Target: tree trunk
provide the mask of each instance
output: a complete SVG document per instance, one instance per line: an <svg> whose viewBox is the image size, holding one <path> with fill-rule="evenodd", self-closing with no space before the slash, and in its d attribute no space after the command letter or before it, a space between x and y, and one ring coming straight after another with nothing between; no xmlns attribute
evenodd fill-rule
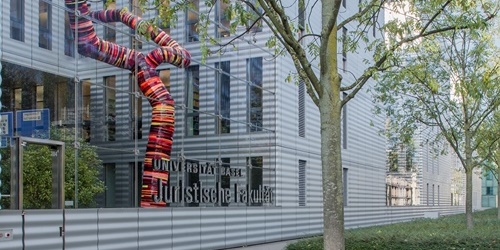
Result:
<svg viewBox="0 0 500 250"><path fill-rule="evenodd" d="M322 179L323 177L323 200L324 222L324 249L344 249L344 222L343 199L343 187L341 153L341 146L340 115L340 98L321 98L320 103L321 131Z"/></svg>
<svg viewBox="0 0 500 250"><path fill-rule="evenodd" d="M473 173L472 168L468 167L465 168L466 176L466 212L465 210L466 216L466 221L467 229L472 229L474 225L473 226L472 206L472 179Z"/></svg>
<svg viewBox="0 0 500 250"><path fill-rule="evenodd" d="M464 167L466 174L466 214L466 225L468 230L472 229L474 225L473 223L472 206L473 208L472 189L473 186L472 179L474 167L472 159L473 159L472 153L473 153L471 144L471 140L472 136L470 132L470 125L469 121L466 116L464 128L465 134L465 162Z"/></svg>
<svg viewBox="0 0 500 250"><path fill-rule="evenodd" d="M337 30L336 21L341 0L322 0L322 22L320 54L320 90L318 93L321 128L321 147L322 169L323 199L323 220L324 224L323 245L324 249L331 250L341 250L345 249L344 228L343 180L342 175L343 171L341 157L341 110L340 89L341 77L338 72L337 49Z"/></svg>

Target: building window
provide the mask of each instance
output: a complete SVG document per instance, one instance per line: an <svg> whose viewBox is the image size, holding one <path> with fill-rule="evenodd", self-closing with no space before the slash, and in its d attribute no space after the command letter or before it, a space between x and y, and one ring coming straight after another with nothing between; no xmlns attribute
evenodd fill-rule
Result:
<svg viewBox="0 0 500 250"><path fill-rule="evenodd" d="M372 33L373 37L376 37L376 31L377 17L375 13L372 18L373 20Z"/></svg>
<svg viewBox="0 0 500 250"><path fill-rule="evenodd" d="M257 58L251 58L247 59L247 80L249 84L247 88L248 111L247 109L248 118L248 122L250 125L249 132L262 131L263 121L263 93L262 88L263 84L262 63L262 57Z"/></svg>
<svg viewBox="0 0 500 250"><path fill-rule="evenodd" d="M342 5L345 9L346 8L346 4L347 0L342 0Z"/></svg>
<svg viewBox="0 0 500 250"><path fill-rule="evenodd" d="M142 41L140 40L139 36L137 36L133 33L136 31L132 30L131 32L130 39L131 48L138 50L142 49L143 47ZM111 29L105 28L105 31L109 31Z"/></svg>
<svg viewBox="0 0 500 250"><path fill-rule="evenodd" d="M105 86L105 116L106 132L105 141L115 141L116 127L116 76L109 76L104 78Z"/></svg>
<svg viewBox="0 0 500 250"><path fill-rule="evenodd" d="M90 114L91 94L91 82L87 80L83 80L85 81L82 81L82 112L81 110L82 118L82 137L85 141L89 142L90 141L91 131L91 119Z"/></svg>
<svg viewBox="0 0 500 250"><path fill-rule="evenodd" d="M425 166L426 164L426 172L429 172L429 157L430 159L429 150L429 142L426 141L425 148L426 158L425 156L426 161Z"/></svg>
<svg viewBox="0 0 500 250"><path fill-rule="evenodd" d="M159 28L167 34L170 35L170 30L171 26L170 22L166 22L165 20L159 19L158 20L158 28ZM159 18L160 14L159 11L157 11L157 15Z"/></svg>
<svg viewBox="0 0 500 250"><path fill-rule="evenodd" d="M13 64L2 62L2 76L4 80L2 86L3 92L2 97L4 109L11 111L27 109L37 109L46 108L50 110L50 121L55 122L59 125L74 125L75 113L75 102L74 91L75 84L71 79L60 76Z"/></svg>
<svg viewBox="0 0 500 250"><path fill-rule="evenodd" d="M230 189L230 176L228 175L220 175L220 179L219 180L221 188L226 189ZM219 167L220 169L225 168L223 169L229 170L230 168L230 158L221 158L220 166ZM229 206L229 203L227 203L221 202L221 206ZM219 170L219 174L221 173ZM226 171L225 171L226 173L228 172Z"/></svg>
<svg viewBox="0 0 500 250"><path fill-rule="evenodd" d="M347 28L343 27L342 30L342 66L343 72L346 72L347 56L347 45L348 47L347 40Z"/></svg>
<svg viewBox="0 0 500 250"><path fill-rule="evenodd" d="M227 12L227 10L230 5L230 3L223 0L219 0L217 6L215 14L216 32L217 37L226 37L230 36L230 13Z"/></svg>
<svg viewBox="0 0 500 250"><path fill-rule="evenodd" d="M436 205L435 204L435 186L433 183L432 188L432 206Z"/></svg>
<svg viewBox="0 0 500 250"><path fill-rule="evenodd" d="M187 80L186 87L187 91L186 102L186 135L191 136L195 135L199 135L199 111L200 107L199 96L200 92L199 79L199 65L190 66L187 70Z"/></svg>
<svg viewBox="0 0 500 250"><path fill-rule="evenodd" d="M145 2L142 0L131 0L130 2L131 6L131 10L133 14L139 17L141 17L143 13L142 14L142 10L140 6L141 4L141 2ZM105 1L111 2L109 6L114 9L115 5L114 1L102 0Z"/></svg>
<svg viewBox="0 0 500 250"><path fill-rule="evenodd" d="M191 3L190 7L187 11L186 16L187 14L186 23L186 37L188 42L192 42L199 41L198 27L199 19L199 0L192 0Z"/></svg>
<svg viewBox="0 0 500 250"><path fill-rule="evenodd" d="M303 35L304 37L305 31L305 15L306 13L304 0L299 0L301 1L298 1L298 39L300 39L300 44L304 45L305 43L305 42L302 38Z"/></svg>
<svg viewBox="0 0 500 250"><path fill-rule="evenodd" d="M491 171L488 171L486 175L486 180L492 180L493 179L493 175Z"/></svg>
<svg viewBox="0 0 500 250"><path fill-rule="evenodd" d="M306 161L303 160L299 160L298 178L299 190L299 206L306 206Z"/></svg>
<svg viewBox="0 0 500 250"><path fill-rule="evenodd" d="M259 187L262 188L263 180L263 159L262 155L257 157L247 157L247 186L248 184L250 190L259 190ZM249 203L246 205L253 206L260 206L262 205L262 201L259 202L254 200L254 203Z"/></svg>
<svg viewBox="0 0 500 250"><path fill-rule="evenodd" d="M50 1L48 0L44 0L46 1L39 0L39 47L50 50L52 49L51 44L52 44L51 19L51 5Z"/></svg>
<svg viewBox="0 0 500 250"><path fill-rule="evenodd" d="M426 205L429 206L430 206L430 203L429 196L430 198L429 194L430 190L429 189L429 183L427 183L426 186Z"/></svg>
<svg viewBox="0 0 500 250"><path fill-rule="evenodd" d="M186 186L189 187L198 189L200 185L200 177L199 172L187 172L185 173L186 177ZM202 197L198 197L196 200L194 195L191 200L187 197L185 200L185 205L191 207L198 207L200 201L198 200ZM196 168L192 165L198 165L199 163L198 161L188 160L186 160L186 167L187 169Z"/></svg>
<svg viewBox="0 0 500 250"><path fill-rule="evenodd" d="M215 75L216 79L215 80L215 93L214 98L215 102L216 126L216 134L230 133L230 75L230 62L228 61L221 62L215 63L215 69L216 67Z"/></svg>
<svg viewBox="0 0 500 250"><path fill-rule="evenodd" d="M75 57L75 46L74 42L75 42L74 34L70 27L69 18L67 13L65 13L65 24L64 43L64 52L66 56Z"/></svg>
<svg viewBox="0 0 500 250"><path fill-rule="evenodd" d="M44 86L42 85L37 85L36 88L36 109L43 109L44 107Z"/></svg>
<svg viewBox="0 0 500 250"><path fill-rule="evenodd" d="M24 0L10 0L10 38L20 41L24 42Z"/></svg>
<svg viewBox="0 0 500 250"><path fill-rule="evenodd" d="M156 15L158 18L157 22L158 28L159 28L165 32L166 34L170 35L170 33L171 23L170 25L171 20L165 21L165 18L163 17L162 16L159 10L158 10L156 14ZM168 4L171 2L169 1L163 1L162 3L163 5Z"/></svg>
<svg viewBox="0 0 500 250"><path fill-rule="evenodd" d="M140 195L142 188L142 181L141 176L139 173L143 172L142 171L143 162L129 162L128 176L129 178L128 183L129 188L128 188L130 200L129 201L130 207L137 207L140 202Z"/></svg>
<svg viewBox="0 0 500 250"><path fill-rule="evenodd" d="M21 110L22 108L22 88L20 87L18 88L14 88L13 92L14 96L14 109L17 110Z"/></svg>
<svg viewBox="0 0 500 250"><path fill-rule="evenodd" d="M131 94L130 96L131 100L130 116L131 118L131 139L142 139L142 101L142 95L140 91L138 86L137 79L134 74L130 74L129 87Z"/></svg>
<svg viewBox="0 0 500 250"><path fill-rule="evenodd" d="M142 49L143 45L139 35L135 35L137 34L136 30L132 29L130 29L130 40L131 48L136 49ZM138 2L142 0L132 0L130 4L131 10L133 14L139 17L143 16L142 15L142 11L140 7L139 8L140 3ZM105 33L109 32L108 36L115 36L115 38L109 38L111 39L115 39L116 41L116 33L114 29L112 26L113 30L106 28L105 29ZM115 8L113 3L113 5L108 6L108 8Z"/></svg>
<svg viewBox="0 0 500 250"><path fill-rule="evenodd" d="M347 128L348 130L347 111L347 105L344 105L342 109L342 141L343 149L347 149L347 139L348 133ZM343 99L347 98L348 94L345 92L343 92Z"/></svg>
<svg viewBox="0 0 500 250"><path fill-rule="evenodd" d="M106 23L104 26L104 34L103 39L107 41L115 43L116 41L116 24L113 22L109 22L111 23ZM108 0L103 0L104 9L105 7L107 11L108 10L112 10L116 9L116 4L113 2L108 3Z"/></svg>
<svg viewBox="0 0 500 250"><path fill-rule="evenodd" d="M298 125L299 137L301 137L305 138L305 88L305 82L301 80L299 83L298 90Z"/></svg>
<svg viewBox="0 0 500 250"><path fill-rule="evenodd" d="M45 107L50 109L50 115L52 120L59 122L59 125L73 125L75 117L74 96L74 91L76 86L73 81L67 78L44 73L41 75L47 79L43 83L44 87L43 87L45 103Z"/></svg>
<svg viewBox="0 0 500 250"><path fill-rule="evenodd" d="M116 207L116 167L115 163L105 163L107 164L103 164L104 168L104 172L105 192L105 207L109 208Z"/></svg>
<svg viewBox="0 0 500 250"><path fill-rule="evenodd" d="M486 187L486 195L494 195L493 192L493 187Z"/></svg>
<svg viewBox="0 0 500 250"><path fill-rule="evenodd" d="M108 26L104 26L104 35L103 39L106 41L112 42L115 43L116 41L116 30L115 23L107 23ZM108 27L109 26L111 27ZM142 44L141 45L142 47Z"/></svg>
<svg viewBox="0 0 500 250"><path fill-rule="evenodd" d="M163 69L158 71L158 74L162 82L166 88L169 93L170 93L171 89L170 91L171 84L170 86L170 69Z"/></svg>
<svg viewBox="0 0 500 250"><path fill-rule="evenodd" d="M348 204L348 168L343 168L342 174L343 182L343 200L344 206L347 206Z"/></svg>
<svg viewBox="0 0 500 250"><path fill-rule="evenodd" d="M248 12L252 16L248 19L247 28L249 32L261 32L262 30L262 23L261 16L263 12L262 8L256 0L248 0L249 3L255 7L256 11L248 6Z"/></svg>

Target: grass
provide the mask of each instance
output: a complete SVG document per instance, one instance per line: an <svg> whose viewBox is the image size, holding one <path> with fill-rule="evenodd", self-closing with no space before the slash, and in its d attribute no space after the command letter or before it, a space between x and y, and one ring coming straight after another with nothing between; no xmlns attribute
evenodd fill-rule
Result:
<svg viewBox="0 0 500 250"><path fill-rule="evenodd" d="M489 209L487 210L474 213L474 227L471 231L466 229L465 220L465 214L455 215L443 217L436 219L419 219L409 222L388 225L346 230L346 234L345 245L346 249L399 249L412 250L423 249L427 250L438 249L500 249L500 220L497 219L497 209ZM322 237L315 237L302 240L287 246L286 250L318 250L323 249Z"/></svg>

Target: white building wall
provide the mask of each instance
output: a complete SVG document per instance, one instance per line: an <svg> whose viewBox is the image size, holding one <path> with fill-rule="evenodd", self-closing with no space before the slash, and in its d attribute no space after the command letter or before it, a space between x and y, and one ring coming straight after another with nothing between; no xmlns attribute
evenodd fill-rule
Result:
<svg viewBox="0 0 500 250"><path fill-rule="evenodd" d="M442 143L438 145L434 143L435 137L438 133L437 128L432 128L421 126L418 131L415 137L416 155L417 160L416 160L418 175L418 179L420 191L420 203L424 205L434 206L451 204L451 195L452 171L455 167L454 160L455 155L451 152L452 148L448 148L447 143Z"/></svg>
<svg viewBox="0 0 500 250"><path fill-rule="evenodd" d="M185 43L183 21L171 31L172 37L193 53L192 65L200 65L200 109L200 135L195 137L185 137L185 120L181 104L185 102L185 71L163 64L160 69L171 68L171 93L177 104L176 129L174 140L173 159L177 159L181 154L190 159L211 160L218 156L231 158L231 165L245 166L245 158L251 156L263 156L266 175L263 180L276 188L276 201L273 208L264 207L242 208L203 208L190 209L168 208L163 215L180 229L201 231L201 218L203 213L215 213L214 218L224 218L225 231L218 234L228 235L227 246L253 243L291 238L321 232L322 202L319 113L311 99L306 96L306 138L298 137L298 87L293 83L287 83L284 79L296 70L288 56L274 58L264 44L271 35L269 28L236 41L237 50L227 49L223 55L211 56L202 64L199 43ZM143 97L143 139L135 141L131 139L130 97L134 94L129 88L129 72L109 66L91 59L79 57L73 58L65 56L63 40L60 33L64 31L64 10L62 1L53 1L53 51L38 48L37 2L26 1L26 34L24 43L10 39L9 32L2 32L1 60L72 78L76 76L92 81L93 126L91 142L99 147L101 159L106 163L115 163L120 175L118 186L126 186L133 176L129 163L142 160L151 110L147 102ZM346 210L348 226L366 225L367 221L374 224L387 223L387 209L385 205L385 139L376 133L382 128L384 119L373 114L370 94L360 90L355 99L347 103L347 144L342 153L343 167L347 169L347 197ZM251 57L263 57L264 99L264 132L248 133L246 129L246 59ZM215 135L213 124L213 104L214 62L231 60L231 117L231 134ZM115 75L117 80L117 140L113 142L103 142L103 77ZM362 60L368 58L361 43L359 52L348 54L346 72L340 71L347 85L360 75L365 67ZM306 207L299 207L298 160L306 160ZM10 24L8 2L1 1L1 26L7 31ZM124 44L129 44L128 28L117 24L117 42ZM309 23L313 32L320 33L320 14L313 14ZM354 4L348 2L348 9L342 9L340 14L343 19L358 10ZM269 227L269 237L262 232L261 225L251 221L256 216ZM131 198L122 194L116 204L131 204ZM294 7L287 10L297 14L296 2L290 1ZM359 221L361 215L366 216L372 207L375 213ZM154 47L143 41L145 52ZM234 182L246 183L243 177L230 180ZM194 214L199 214L200 223L192 221ZM102 25L96 23L98 34L102 35ZM117 7L129 5L124 0L117 3ZM315 10L308 10L320 13L319 4L315 4ZM180 220L174 217L182 214L187 215ZM237 240L231 243L231 232ZM200 0L201 12L206 8ZM365 87L370 88L375 83L369 82ZM183 20L185 14L179 13L179 19ZM100 3L93 3L93 9L97 8ZM378 34L371 39L381 39Z"/></svg>

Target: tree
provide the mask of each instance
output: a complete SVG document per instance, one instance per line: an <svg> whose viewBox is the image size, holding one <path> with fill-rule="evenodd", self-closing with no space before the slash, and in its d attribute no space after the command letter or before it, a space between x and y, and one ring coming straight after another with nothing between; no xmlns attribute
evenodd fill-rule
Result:
<svg viewBox="0 0 500 250"><path fill-rule="evenodd" d="M480 137L487 124L495 125L490 121L493 117L493 113L498 107L500 103L500 89L498 85L500 62L497 57L498 49L493 45L491 36L487 34L485 28L476 30L455 30L432 35L428 39L409 44L394 53L399 64L386 72L377 89L378 93L376 99L385 110L387 115L407 133L404 137L410 137L417 124L439 128L439 132L434 139L438 142L441 138L447 141L463 166L466 174L466 224L469 229L473 228L472 207L472 183L473 169L481 165L484 159L476 156L477 150L486 142Z"/></svg>
<svg viewBox="0 0 500 250"><path fill-rule="evenodd" d="M23 159L23 207L26 209L47 209L51 208L52 186L52 159L50 147L42 145L28 144L24 150ZM96 207L96 196L104 191L104 183L99 179L99 175L102 168L102 163L97 154L96 148L83 140L79 140L80 146L78 158L78 180L79 192L78 197L79 207ZM74 136L71 129L57 128L51 128L51 139L65 141L65 200L75 201L75 171L75 157ZM2 170L2 193L9 193L10 179L10 171ZM1 151L2 158L1 162L2 166L10 166L10 148L6 148ZM4 199L1 207L9 208L10 200Z"/></svg>
<svg viewBox="0 0 500 250"><path fill-rule="evenodd" d="M341 110L378 72L389 68L398 62L392 60L393 53L404 45L440 32L482 26L497 14L492 5L483 5L470 0L402 1L370 0L361 2L358 12L350 16L341 17L339 13L345 0L297 1L259 0L220 0L230 5L227 10L232 35L236 32L238 27L247 27L241 33L235 35L233 41L252 31L254 27L263 24L275 35L268 40L268 45L278 55L282 54L291 58L296 69L296 78L304 81L308 95L320 110L323 195L324 235L324 249L344 249L344 218L341 150ZM354 79L348 83L342 81L342 77L339 71L339 44L342 44L342 52L353 52L359 49L365 49L373 54L373 59L367 60L364 70L358 74L353 74ZM370 40L367 29L374 26L379 29L378 19L380 11L388 6L388 2L400 10L406 5L414 16L404 21L394 21L383 27L393 37L387 43L382 39ZM232 41L223 44L218 38L208 37L207 29L215 1L209 0L205 4L209 7L207 13L199 11L199 23L198 28L204 56L219 52L220 47L231 45ZM172 2L167 0L152 0L148 3L159 10L159 18L168 23L175 23L175 11L192 6L191 1ZM298 6L298 10L312 10L317 14L321 13L321 21L320 30L314 30L311 26L301 27L298 22L306 17L300 13L291 13L292 7ZM338 35L346 26L355 29L343 35ZM342 91L348 93L345 98L341 98ZM202 41L210 41L208 45Z"/></svg>

